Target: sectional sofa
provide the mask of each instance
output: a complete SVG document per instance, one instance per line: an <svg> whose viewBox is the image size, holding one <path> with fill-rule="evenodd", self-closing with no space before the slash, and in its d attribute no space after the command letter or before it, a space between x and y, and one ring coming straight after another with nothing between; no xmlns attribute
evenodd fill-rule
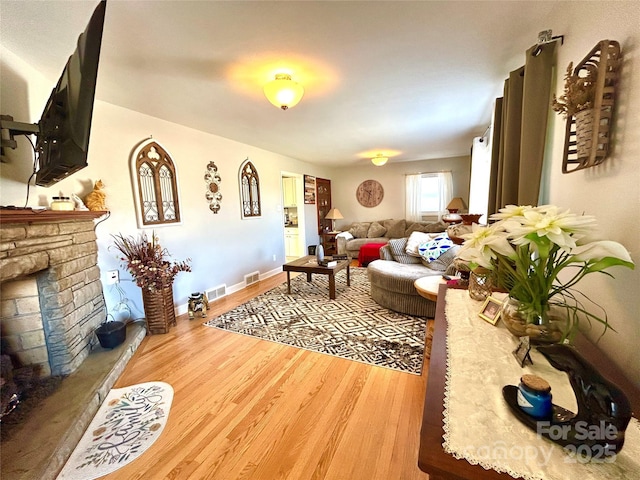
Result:
<svg viewBox="0 0 640 480"><path fill-rule="evenodd" d="M403 220L386 219L368 222L356 222L344 228L344 231L336 236L337 244L337 249L339 254L347 254L352 258L358 258L359 251L361 246L368 243L387 243L389 240L409 237L414 231L428 233L444 232L448 226L442 222L414 222Z"/></svg>

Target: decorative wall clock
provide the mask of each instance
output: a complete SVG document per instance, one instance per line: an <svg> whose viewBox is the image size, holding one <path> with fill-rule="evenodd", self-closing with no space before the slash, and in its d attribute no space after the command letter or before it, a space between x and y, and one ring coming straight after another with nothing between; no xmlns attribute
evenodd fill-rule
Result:
<svg viewBox="0 0 640 480"><path fill-rule="evenodd" d="M360 204L366 207L374 207L380 204L384 195L384 190L381 184L375 180L364 180L358 187L356 191L356 198Z"/></svg>
<svg viewBox="0 0 640 480"><path fill-rule="evenodd" d="M216 164L212 160L207 166L207 171L204 176L204 179L207 185L207 190L205 196L209 204L209 209L215 214L219 213L222 196L220 190L221 177L218 175Z"/></svg>

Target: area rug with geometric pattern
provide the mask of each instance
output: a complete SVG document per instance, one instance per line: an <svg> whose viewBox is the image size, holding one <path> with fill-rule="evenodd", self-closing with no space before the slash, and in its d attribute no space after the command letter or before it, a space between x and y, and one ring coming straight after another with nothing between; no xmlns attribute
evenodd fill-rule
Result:
<svg viewBox="0 0 640 480"><path fill-rule="evenodd" d="M291 279L291 294L287 293L286 282L219 316L208 321L204 325L351 360L419 375L421 374L425 348L427 318L410 316L389 310L377 304L369 294L370 287L365 268L351 267L351 286L346 285L346 272L342 271L335 276L336 300L329 300L328 275L312 275L312 282L307 282L305 273ZM430 351L430 336L427 347Z"/></svg>

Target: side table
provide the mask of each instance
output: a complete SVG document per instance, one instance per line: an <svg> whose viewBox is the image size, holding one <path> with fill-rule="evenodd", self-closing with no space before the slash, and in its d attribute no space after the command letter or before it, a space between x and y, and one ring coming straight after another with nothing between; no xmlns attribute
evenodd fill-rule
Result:
<svg viewBox="0 0 640 480"><path fill-rule="evenodd" d="M432 301L437 302L438 298L438 294L439 288L441 284L446 284L446 282L441 275L433 275L419 278L420 279L415 280L414 285L419 295L427 299Z"/></svg>
<svg viewBox="0 0 640 480"><path fill-rule="evenodd" d="M341 232L327 232L320 234L320 239L323 246L324 251L325 255L332 255L337 254L337 245L336 236Z"/></svg>

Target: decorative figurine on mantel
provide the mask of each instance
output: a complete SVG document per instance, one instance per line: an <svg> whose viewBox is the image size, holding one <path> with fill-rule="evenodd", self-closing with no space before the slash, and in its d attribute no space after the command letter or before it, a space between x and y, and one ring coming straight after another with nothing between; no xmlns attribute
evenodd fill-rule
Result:
<svg viewBox="0 0 640 480"><path fill-rule="evenodd" d="M106 193L102 189L104 185L102 180L96 180L93 191L91 192L85 197L84 202L90 211L107 211L106 202Z"/></svg>
<svg viewBox="0 0 640 480"><path fill-rule="evenodd" d="M71 195L71 199L75 204L75 210L80 211L87 211L89 210L79 196L73 193Z"/></svg>

